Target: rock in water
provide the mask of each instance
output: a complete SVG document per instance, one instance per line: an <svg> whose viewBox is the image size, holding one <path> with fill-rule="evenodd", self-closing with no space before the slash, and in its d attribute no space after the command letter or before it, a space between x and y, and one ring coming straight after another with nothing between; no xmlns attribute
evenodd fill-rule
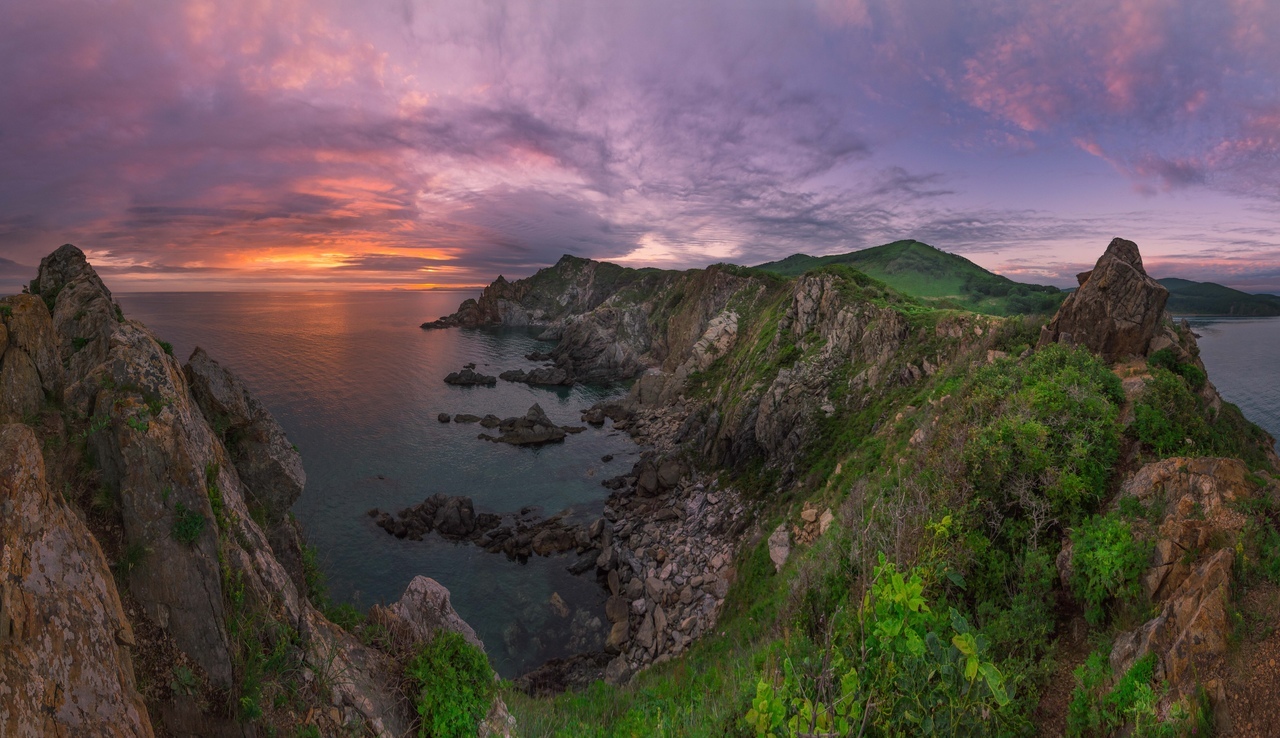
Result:
<svg viewBox="0 0 1280 738"><path fill-rule="evenodd" d="M1080 287L1066 298L1049 325L1042 329L1039 345L1044 346L1051 343L1065 343L1085 346L1110 362L1124 357L1145 355L1151 342L1160 328L1169 292L1146 273L1136 243L1115 237L1091 272L1079 275Z"/></svg>
<svg viewBox="0 0 1280 738"><path fill-rule="evenodd" d="M497 437L484 434L477 436L481 439L518 445L539 445L547 443L563 441L567 434L566 429L553 423L538 404L534 404L523 417L503 419L498 427L503 433Z"/></svg>
<svg viewBox="0 0 1280 738"><path fill-rule="evenodd" d="M458 372L453 372L447 375L444 380L447 384L462 386L475 386L482 385L489 386L496 385L497 379L496 377L479 373L472 368L465 368Z"/></svg>

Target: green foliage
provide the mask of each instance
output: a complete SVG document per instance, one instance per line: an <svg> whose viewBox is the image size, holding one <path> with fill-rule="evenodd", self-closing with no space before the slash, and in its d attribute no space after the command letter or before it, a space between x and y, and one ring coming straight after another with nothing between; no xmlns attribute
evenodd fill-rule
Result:
<svg viewBox="0 0 1280 738"><path fill-rule="evenodd" d="M166 341L162 340L158 342L159 345L166 354L173 356L173 348L172 344Z"/></svg>
<svg viewBox="0 0 1280 738"><path fill-rule="evenodd" d="M1086 607L1085 617L1091 624L1098 625L1105 621L1107 604L1116 599L1132 599L1140 594L1139 579L1147 564L1150 556L1149 547L1136 543L1129 523L1114 516L1093 516L1076 528L1072 536L1074 548L1072 557L1073 567L1071 586L1077 597Z"/></svg>
<svg viewBox="0 0 1280 738"><path fill-rule="evenodd" d="M170 683L170 688L176 693L180 693L189 696L193 696L197 691L199 687L199 681L194 672L188 667L181 665L175 665L172 672L173 678Z"/></svg>
<svg viewBox="0 0 1280 738"><path fill-rule="evenodd" d="M1129 433L1158 458L1185 455L1221 456L1239 458L1252 468L1265 468L1269 466L1266 453L1271 441L1265 432L1244 418L1236 406L1224 402L1215 416L1197 394L1193 393L1187 379L1161 366L1156 366L1134 406L1135 417Z"/></svg>
<svg viewBox="0 0 1280 738"><path fill-rule="evenodd" d="M1193 281L1175 278L1166 278L1158 280L1170 293L1166 309L1176 315L1280 316L1280 297L1266 294L1250 294L1214 283Z"/></svg>
<svg viewBox="0 0 1280 738"><path fill-rule="evenodd" d="M1136 661L1116 683L1113 688L1108 689L1112 677L1106 648L1094 652L1075 672L1076 685L1068 708L1067 736L1102 736L1126 734L1141 738L1168 738L1187 734L1205 736L1212 735L1212 723L1208 719L1209 712L1199 700L1189 708L1179 702L1171 706L1167 720L1161 718L1159 704L1165 692L1164 687L1154 681L1156 654L1149 654Z"/></svg>
<svg viewBox="0 0 1280 738"><path fill-rule="evenodd" d="M411 684L417 713L421 721L418 736L441 738L462 738L476 735L479 723L487 712L496 688L492 671L483 652L468 642L458 633L441 630L427 645L423 646L408 664L406 675Z"/></svg>
<svg viewBox="0 0 1280 738"><path fill-rule="evenodd" d="M72 338L73 352L77 352L83 349L88 344L89 338L79 337Z"/></svg>
<svg viewBox="0 0 1280 738"><path fill-rule="evenodd" d="M1004 707L1011 703L1004 677L990 658L986 637L972 629L967 620L952 608L947 618L930 610L924 595L924 571L918 568L905 575L881 556L868 597L858 610L857 618L837 622L836 637L841 644L823 659L829 666L818 680L796 668L791 658L784 661L781 684L765 677L758 682L752 704L743 721L756 736L808 736L816 733L846 735L868 729L875 735L985 735L1010 727Z"/></svg>
<svg viewBox="0 0 1280 738"><path fill-rule="evenodd" d="M1185 379L1192 390L1199 391L1207 381L1207 376L1201 369L1193 364L1179 362L1175 353L1172 348L1166 348L1152 353L1148 358L1148 365L1153 368L1161 368L1178 375Z"/></svg>
<svg viewBox="0 0 1280 738"><path fill-rule="evenodd" d="M1030 492L1048 501L1053 518L1065 524L1073 522L1094 508L1104 496L1113 465L1119 453L1118 409L1124 398L1119 381L1098 358L1082 349L1071 349L1056 344L1045 347L1022 362L1001 361L978 371L969 399L981 416L965 452L969 479L980 502L999 508L1027 508ZM1015 524L1010 532L1015 540L1025 540L1025 531Z"/></svg>
<svg viewBox="0 0 1280 738"><path fill-rule="evenodd" d="M150 549L140 542L133 542L125 545L120 557L113 566L117 575L126 580L130 573L139 568L150 554Z"/></svg>
<svg viewBox="0 0 1280 738"><path fill-rule="evenodd" d="M12 307L8 305L0 305L0 317L7 318L12 317Z"/></svg>
<svg viewBox="0 0 1280 738"><path fill-rule="evenodd" d="M187 508L182 502L178 502L175 508L174 517L170 532L174 540L189 546L194 545L204 531L207 525L207 519L197 511Z"/></svg>
<svg viewBox="0 0 1280 738"><path fill-rule="evenodd" d="M215 462L209 462L206 466L206 489L215 521L220 531L224 532L228 530L230 521L227 517L222 492L217 483L217 477L220 472L220 466Z"/></svg>
<svg viewBox="0 0 1280 738"><path fill-rule="evenodd" d="M1066 294L1053 287L1018 283L990 272L962 257L942 251L918 241L904 240L845 254L818 257L796 254L785 259L760 265L755 269L786 276L795 276L817 269L836 265L851 267L902 292L928 301L937 307L951 307L998 315L1053 313Z"/></svg>
<svg viewBox="0 0 1280 738"><path fill-rule="evenodd" d="M149 428L149 421L142 417L130 416L126 418L126 425L137 432L145 434Z"/></svg>

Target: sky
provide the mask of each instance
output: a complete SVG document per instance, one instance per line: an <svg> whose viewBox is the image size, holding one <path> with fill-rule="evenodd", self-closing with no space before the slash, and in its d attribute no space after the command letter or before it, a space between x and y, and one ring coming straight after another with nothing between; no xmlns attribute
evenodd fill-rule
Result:
<svg viewBox="0 0 1280 738"><path fill-rule="evenodd" d="M918 239L1019 280L1069 286L1116 235L1138 242L1149 272L1280 293L1280 3L1273 0L627 0L560 2L261 0L0 0L0 292L12 292L33 275L41 257L67 241L83 248L115 291L468 288L530 274L567 253L630 265L687 268L725 261L750 265L796 253L841 253L904 238Z"/></svg>

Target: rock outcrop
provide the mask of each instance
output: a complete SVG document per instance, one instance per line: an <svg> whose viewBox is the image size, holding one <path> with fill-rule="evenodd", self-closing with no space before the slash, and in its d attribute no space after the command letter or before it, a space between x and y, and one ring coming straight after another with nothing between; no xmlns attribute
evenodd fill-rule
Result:
<svg viewBox="0 0 1280 738"><path fill-rule="evenodd" d="M481 433L479 439L521 446L534 446L563 441L569 433L581 432L582 428L559 426L550 420L539 404L533 404L524 416L507 418L501 421L497 427L500 432L498 436Z"/></svg>
<svg viewBox="0 0 1280 738"><path fill-rule="evenodd" d="M522 370L510 370L502 372L499 376L502 380L523 383L538 386L566 386L574 384L574 379L566 370L554 366L533 369L528 371Z"/></svg>
<svg viewBox="0 0 1280 738"><path fill-rule="evenodd" d="M491 386L497 384L497 377L476 372L473 367L467 367L457 372L452 372L444 378L444 382L448 384L460 386Z"/></svg>
<svg viewBox="0 0 1280 738"><path fill-rule="evenodd" d="M1229 547L1214 548L1214 541L1231 539L1223 533L1238 533L1247 521L1235 504L1257 495L1247 467L1240 460L1217 458L1171 458L1145 465L1125 483L1122 493L1148 504L1158 500L1168 510L1152 535L1156 541L1152 563L1142 581L1146 592L1160 608L1156 616L1137 629L1117 636L1110 658L1113 674L1123 674L1135 661L1152 652L1157 656L1156 678L1168 679L1171 701L1193 696L1204 675L1216 673L1224 662L1232 625L1228 616L1235 551Z"/></svg>
<svg viewBox="0 0 1280 738"><path fill-rule="evenodd" d="M1083 345L1110 362L1128 356L1142 356L1147 354L1153 338L1160 332L1168 291L1146 273L1136 243L1115 237L1092 271L1079 275L1080 287L1067 297L1050 323L1042 330L1039 346L1056 342Z"/></svg>
<svg viewBox="0 0 1280 738"><path fill-rule="evenodd" d="M0 567L0 734L16 736L152 736L152 727L142 698L137 692L130 648L136 643L100 547L81 521L48 489L40 446L30 428L15 424L0 427L0 544L4 545Z"/></svg>
<svg viewBox="0 0 1280 738"><path fill-rule="evenodd" d="M419 646L430 642L438 633L446 631L457 633L474 646L484 651L484 645L474 631L458 614L452 606L448 589L429 577L417 576L411 581L401 599L386 607L375 605L369 610L369 620L384 627L405 650L412 652ZM500 695L496 695L484 719L478 727L477 738L509 738L514 735L515 723Z"/></svg>
<svg viewBox="0 0 1280 738"><path fill-rule="evenodd" d="M139 323L128 320L78 248L66 245L43 260L30 294L0 299L0 421L38 419L46 440L44 462L61 471L65 489L97 488L103 502L83 524L44 484L40 442L23 426L0 427L0 525L4 546L0 600L0 733L19 735L152 735L152 720L159 734L250 735L255 729L223 713L221 695L237 696L244 674L243 649L280 647L295 674L324 677L324 686L297 696L314 702L304 716L324 734L337 734L356 724L377 736L407 735L416 719L400 693L401 663L328 621L309 599L302 575L301 531L287 512L306 484L300 458L274 419L234 375L198 349L184 368L171 354L171 348ZM162 655L192 666L195 683L171 698L145 704L135 688L129 651L136 646L151 664ZM96 538L104 536L120 558L116 587ZM166 664L150 677L162 695L172 674Z"/></svg>

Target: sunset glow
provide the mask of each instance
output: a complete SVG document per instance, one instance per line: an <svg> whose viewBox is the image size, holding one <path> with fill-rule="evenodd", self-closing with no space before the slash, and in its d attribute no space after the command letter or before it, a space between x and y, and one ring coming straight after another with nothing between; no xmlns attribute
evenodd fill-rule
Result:
<svg viewBox="0 0 1280 738"><path fill-rule="evenodd" d="M30 3L0 0L0 167L0 288L9 293L31 277L40 258L65 241L81 246L117 290L419 289L480 286L497 276L522 277L568 253L638 266L693 267L720 261L754 264L796 253L839 253L904 238L920 239L1017 279L1069 285L1113 235L1137 240L1153 274L1219 282L1250 291L1280 291L1280 13L1280 3L1257 0L1089 0L1071 3L903 0L795 0L791 2L386 2L223 0Z"/></svg>

